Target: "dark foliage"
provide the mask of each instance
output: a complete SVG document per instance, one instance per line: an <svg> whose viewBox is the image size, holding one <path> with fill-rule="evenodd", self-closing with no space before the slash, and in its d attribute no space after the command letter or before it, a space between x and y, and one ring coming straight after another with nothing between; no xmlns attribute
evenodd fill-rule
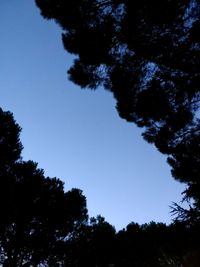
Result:
<svg viewBox="0 0 200 267"><path fill-rule="evenodd" d="M71 237L76 230L83 224L87 222L87 217L86 200L81 191L77 189L73 189L65 193L61 179L45 177L43 171L37 167L37 164L31 161L22 161L21 156L22 145L19 140L20 128L10 112L3 112L0 108L0 197L1 209L0 232L0 262L1 266L6 267L39 266L40 263L50 263L56 257L58 262L60 250L67 238Z"/></svg>
<svg viewBox="0 0 200 267"><path fill-rule="evenodd" d="M114 253L116 235L114 227L105 221L102 217L98 216L97 218L91 218L90 224L84 225L80 228L76 235L70 241L66 243L65 258L65 266L72 267L79 267L86 266L90 267L99 266L108 266L113 263L116 256Z"/></svg>
<svg viewBox="0 0 200 267"><path fill-rule="evenodd" d="M82 87L94 89L101 85L106 89L112 92L117 102L116 107L120 116L128 121L136 123L140 127L144 127L143 137L149 142L154 144L159 151L169 156L168 161L171 166L174 177L187 185L185 196L194 200L194 208L199 209L200 194L199 186L200 182L199 178L200 166L199 140L200 130L198 116L200 93L199 87L200 81L200 4L199 0L165 0L161 1L151 0L67 0L35 0L43 16L48 19L53 19L62 27L63 33L62 38L65 49L69 52L75 54L77 58L68 73L71 80Z"/></svg>
<svg viewBox="0 0 200 267"><path fill-rule="evenodd" d="M19 137L21 130L20 126L16 123L11 112L4 112L0 107L0 160L0 171L2 172L8 170L11 165L20 160L21 153L22 149L23 148L21 143Z"/></svg>
<svg viewBox="0 0 200 267"><path fill-rule="evenodd" d="M92 217L90 225L84 225L76 236L68 242L66 244L65 262L64 266L73 267L82 267L86 266L91 267L109 267L107 266L119 267L180 267L184 260L185 255L192 250L192 253L198 249L199 237L194 237L194 233L191 228L187 228L183 223L177 223L167 226L162 223L156 223L152 222L148 224L140 225L136 223L129 224L126 228L116 233L114 228L101 217L97 217L97 219L93 218Z"/></svg>

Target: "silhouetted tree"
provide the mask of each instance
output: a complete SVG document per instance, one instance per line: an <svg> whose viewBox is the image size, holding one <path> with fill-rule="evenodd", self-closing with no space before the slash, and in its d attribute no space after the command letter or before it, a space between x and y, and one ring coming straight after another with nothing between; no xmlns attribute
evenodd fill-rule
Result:
<svg viewBox="0 0 200 267"><path fill-rule="evenodd" d="M154 144L160 152L169 155L168 161L172 167L172 173L178 180L187 184L186 197L195 200L191 208L199 212L200 191L199 186L199 177L195 177L200 170L199 136L200 132L199 120L197 119L200 97L200 40L199 36L200 26L200 0L165 0L161 1L151 0L67 0L35 0L43 16L48 19L54 19L61 27L63 31L62 38L65 49L76 56L74 64L68 72L70 79L83 88L95 89L100 85L112 92L117 102L116 107L121 117L138 125L145 128L143 135L147 141ZM190 165L188 159L187 179L186 177L183 157L190 158L190 163L195 162ZM191 153L194 143L196 143L195 154Z"/></svg>
<svg viewBox="0 0 200 267"><path fill-rule="evenodd" d="M21 130L20 126L16 123L11 112L4 112L0 107L0 126L1 124L0 131L0 169L1 173L8 170L12 164L13 164L21 159L21 152L23 147L20 141L19 135L20 135Z"/></svg>
<svg viewBox="0 0 200 267"><path fill-rule="evenodd" d="M193 255L193 253L197 251L199 239L194 237L197 232L183 223L177 222L168 226L162 223L157 223L153 222L146 224L140 225L136 223L131 223L124 229L115 233L115 229L100 216L96 218L92 218L89 224L85 224L81 226L74 236L65 243L65 252L63 258L64 266L71 267L82 267L86 266L91 267L132 267L180 267L187 255Z"/></svg>
<svg viewBox="0 0 200 267"><path fill-rule="evenodd" d="M62 248L66 240L71 238L79 227L87 222L86 198L84 197L79 189L73 189L67 192L64 191L63 182L56 178L45 177L43 170L38 168L36 163L29 161L23 161L21 157L22 146L19 139L20 128L14 120L13 115L9 112L4 112L0 108L0 197L1 209L0 232L0 262L1 266L6 267L39 266L40 262L44 264L51 262L58 264L60 259L60 248Z"/></svg>
<svg viewBox="0 0 200 267"><path fill-rule="evenodd" d="M91 218L90 223L86 225L82 225L82 226L74 237L66 243L65 266L72 267L81 267L85 266L92 267L106 267L114 263L116 258L115 251L116 242L115 241L116 235L114 227L104 220L104 218L98 215L97 218Z"/></svg>
<svg viewBox="0 0 200 267"><path fill-rule="evenodd" d="M200 228L200 179L199 175L200 167L200 137L199 133L194 132L187 136L185 140L177 145L174 151L168 159L169 164L172 166L172 173L175 178L180 181L185 182L187 186L183 194L184 196L184 200L189 201L192 197L193 202L190 206L189 210L184 209L175 203L173 207L172 212L177 215L179 220L186 220L190 224L198 224Z"/></svg>
<svg viewBox="0 0 200 267"><path fill-rule="evenodd" d="M186 227L183 223L178 223L172 224L168 226L162 223L150 222L152 223L140 225L136 223L130 223L126 228L122 230L117 233L117 241L116 266L123 267L121 266L127 267L131 266L144 267L177 267L181 266L181 263L185 254L193 246L189 241L191 237L191 230Z"/></svg>

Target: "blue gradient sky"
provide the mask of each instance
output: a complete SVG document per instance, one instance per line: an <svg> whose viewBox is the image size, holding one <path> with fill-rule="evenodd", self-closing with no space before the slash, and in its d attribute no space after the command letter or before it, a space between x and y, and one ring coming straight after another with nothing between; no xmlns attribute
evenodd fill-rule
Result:
<svg viewBox="0 0 200 267"><path fill-rule="evenodd" d="M155 148L144 141L140 135L141 130L119 118L115 108L115 102L111 94L101 89L96 91L82 90L67 80L66 72L72 61L72 57L64 51L61 40L61 30L52 22L46 21L40 16L39 11L36 7L33 0L0 0L0 28L1 32L0 53L0 105L3 109L12 111L17 121L23 129L21 137L24 148L23 155L25 160L31 159L39 163L39 167L44 169L46 175L51 177L55 176L65 181L66 190L75 187L82 189L87 201L90 217L100 214L118 229L122 228L132 221L143 223L153 220L170 223L170 206L172 201L179 202L184 187L171 178L170 170L164 158Z"/></svg>

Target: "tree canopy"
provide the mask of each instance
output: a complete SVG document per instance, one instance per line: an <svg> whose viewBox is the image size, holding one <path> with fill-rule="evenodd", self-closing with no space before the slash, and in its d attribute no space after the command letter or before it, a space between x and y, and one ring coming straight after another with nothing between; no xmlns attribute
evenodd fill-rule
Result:
<svg viewBox="0 0 200 267"><path fill-rule="evenodd" d="M162 1L150 0L141 0L137 1L125 0L34 0L46 19L54 19L62 28L62 39L65 49L76 56L73 66L68 71L69 77L72 81L84 88L96 89L99 85L112 92L117 102L116 107L120 116L130 122L134 122L140 127L144 127L143 137L149 142L154 144L159 151L168 155L168 162L171 166L173 176L180 181L186 183L187 187L184 195L195 200L195 207L199 206L200 197L199 193L200 181L198 176L200 163L200 145L199 141L200 129L199 110L200 92L199 88L200 80L200 41L199 37L200 25L200 0L166 0ZM188 168L185 173L186 164Z"/></svg>
<svg viewBox="0 0 200 267"><path fill-rule="evenodd" d="M65 257L65 266L72 267L81 267L85 266L94 267L106 267L110 266L117 267L128 267L132 266L143 267L177 267L182 265L184 256L190 251L197 251L199 239L192 236L191 229L187 228L183 223L176 223L168 226L162 223L151 222L147 224L140 225L133 222L129 224L126 228L116 232L113 226L107 222L100 215L97 218L91 218L90 223L80 228L78 234L70 242L66 244Z"/></svg>
<svg viewBox="0 0 200 267"><path fill-rule="evenodd" d="M23 161L21 156L22 146L19 137L21 129L14 119L12 114L4 111L0 109L0 197L1 209L0 232L0 262L1 266L6 267L39 266L40 263L52 262L55 257L57 261L60 250L65 240L72 236L75 231L83 224L87 222L87 217L86 198L82 195L82 191L78 189L73 189L67 192L64 191L63 182L57 178L44 177L44 171L38 168L36 163L32 161Z"/></svg>

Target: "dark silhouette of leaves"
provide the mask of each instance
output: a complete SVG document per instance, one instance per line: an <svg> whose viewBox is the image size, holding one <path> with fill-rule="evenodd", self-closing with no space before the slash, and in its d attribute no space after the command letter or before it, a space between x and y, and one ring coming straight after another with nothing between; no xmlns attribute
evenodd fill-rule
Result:
<svg viewBox="0 0 200 267"><path fill-rule="evenodd" d="M38 266L42 263L44 264L52 261L52 258L59 257L60 253L59 250L63 245L66 239L71 238L76 230L83 224L87 223L87 217L86 198L82 195L82 191L78 189L73 189L67 192L64 191L63 182L56 178L45 177L43 170L38 168L36 163L32 161L23 161L21 157L22 146L19 137L21 129L15 121L11 113L0 110L0 201L2 205L1 209L0 232L0 264L4 267L15 267Z"/></svg>

